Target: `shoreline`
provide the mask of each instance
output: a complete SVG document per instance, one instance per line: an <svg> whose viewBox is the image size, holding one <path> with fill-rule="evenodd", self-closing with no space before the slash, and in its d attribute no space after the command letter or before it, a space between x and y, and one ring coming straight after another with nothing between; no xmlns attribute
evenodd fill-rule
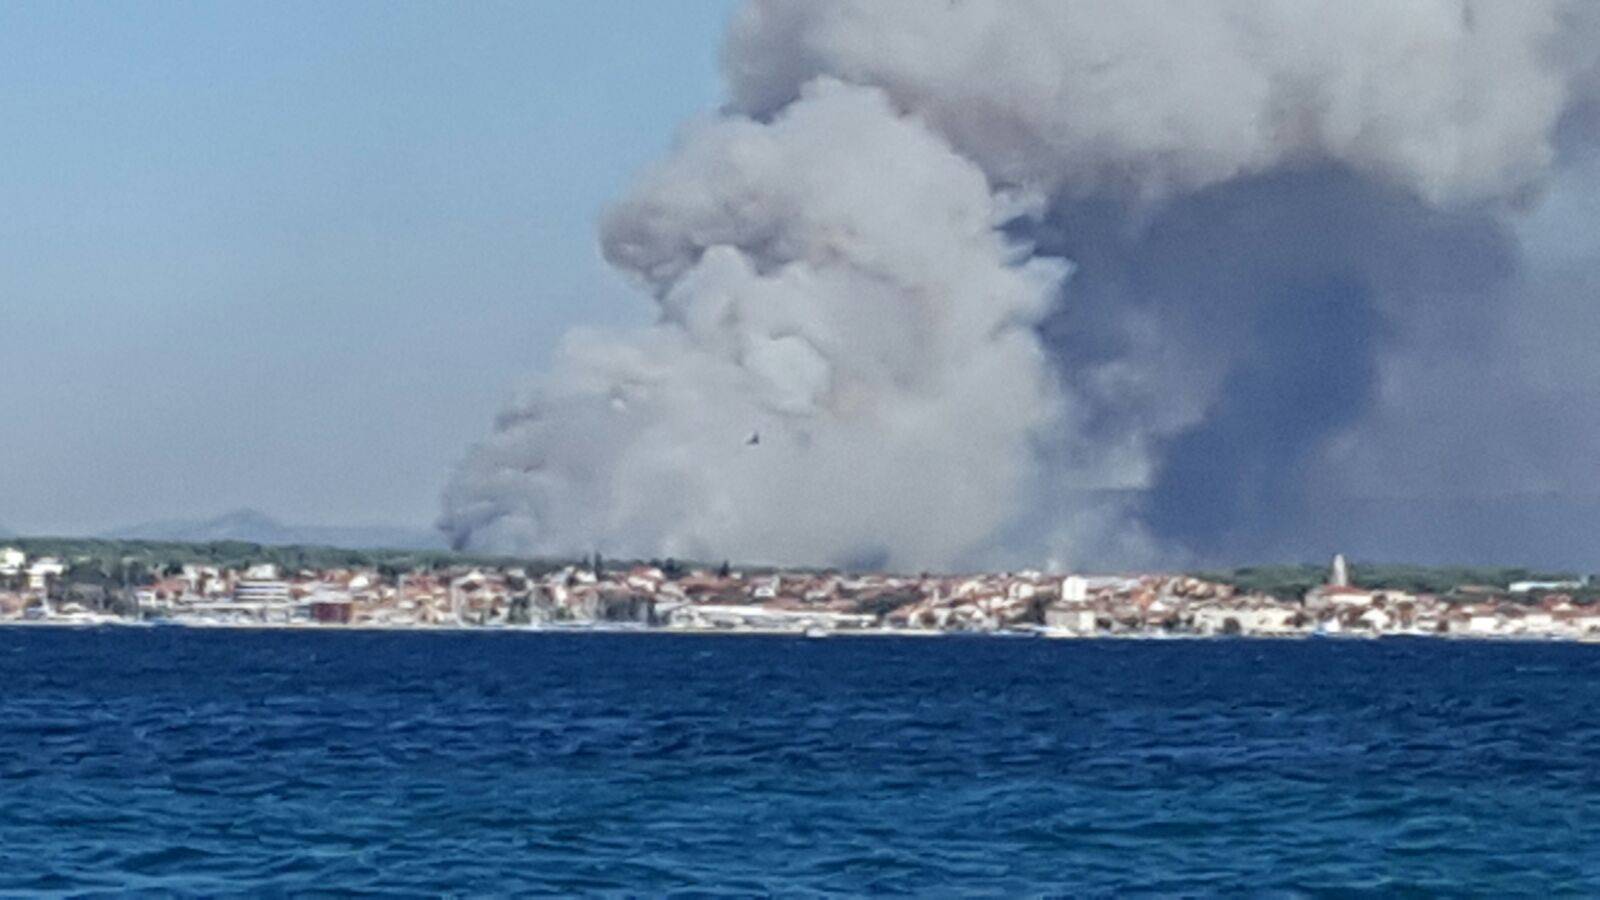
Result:
<svg viewBox="0 0 1600 900"><path fill-rule="evenodd" d="M817 634L797 629L656 627L615 624L552 626L516 626L452 624L427 625L357 624L325 624L310 622L259 623L143 621L111 619L98 621L28 620L0 619L0 628L44 628L79 630L105 628L210 631L300 631L326 633L347 632L534 635L642 635L800 638L804 640L892 638L977 640L1039 640L1052 642L1155 641L1221 641L1276 642L1309 641L1360 642L1386 640L1433 640L1454 642L1600 644L1600 637L1536 634L1463 634L1416 632L1361 634L1180 634L1158 633L1053 634L1043 631L945 631L914 629L839 629Z"/></svg>

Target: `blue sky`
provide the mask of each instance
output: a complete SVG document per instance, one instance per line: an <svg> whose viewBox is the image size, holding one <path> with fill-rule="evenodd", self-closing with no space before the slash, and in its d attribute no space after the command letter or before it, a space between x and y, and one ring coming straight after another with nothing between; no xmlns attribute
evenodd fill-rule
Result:
<svg viewBox="0 0 1600 900"><path fill-rule="evenodd" d="M732 1L544 3L48 3L0 5L0 277L0 388L9 402L0 447L0 525L29 532L84 532L160 517L204 515L246 505L302 523L429 524L450 466L483 433L517 379L538 370L570 324L643 321L649 307L599 260L594 220L687 119L719 102L716 50Z"/></svg>

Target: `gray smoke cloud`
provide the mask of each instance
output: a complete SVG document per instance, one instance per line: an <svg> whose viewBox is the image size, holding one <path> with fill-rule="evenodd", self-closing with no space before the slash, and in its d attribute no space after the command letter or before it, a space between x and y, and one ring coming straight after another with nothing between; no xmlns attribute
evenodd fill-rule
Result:
<svg viewBox="0 0 1600 900"><path fill-rule="evenodd" d="M1016 208L992 192L982 170L891 104L882 91L819 79L767 121L731 116L698 128L605 219L602 238L607 258L646 285L659 305L660 322L635 335L575 333L564 342L555 371L502 417L492 438L469 457L450 493L447 527L465 545L556 553L598 546L610 551L687 557L921 565L958 558L976 537L999 529L1039 475L1029 439L1067 418L1033 328L1057 295L1065 269L1060 262L1033 258L996 229Z"/></svg>
<svg viewBox="0 0 1600 900"><path fill-rule="evenodd" d="M1392 472L1431 471L1456 458L1431 420L1527 404L1526 378L1491 379L1461 358L1503 352L1530 289L1515 228L1595 137L1597 18L1591 5L1560 0L1261 2L950 0L753 0L734 17L726 43L729 107L700 124L604 218L602 247L657 303L658 322L637 332L569 334L555 363L464 460L447 491L442 526L458 546L523 553L604 552L918 568L1050 560L1052 564L1241 559L1317 551L1365 508L1349 498L1394 496Z"/></svg>

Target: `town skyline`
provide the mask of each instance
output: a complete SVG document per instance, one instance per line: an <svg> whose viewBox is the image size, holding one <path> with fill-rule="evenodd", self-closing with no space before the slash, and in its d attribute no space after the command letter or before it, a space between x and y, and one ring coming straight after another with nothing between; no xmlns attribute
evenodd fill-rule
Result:
<svg viewBox="0 0 1600 900"><path fill-rule="evenodd" d="M226 627L357 627L410 629L611 630L828 636L923 636L959 634L1084 639L1389 637L1600 641L1600 588L1588 574L1540 573L1525 569L1456 571L1352 566L1338 553L1321 573L1304 571L1189 574L1178 572L1014 572L914 574L710 565L669 560L491 560L436 553L409 556L390 550L367 556L333 548L268 548L240 543L77 542L0 542L0 624Z"/></svg>

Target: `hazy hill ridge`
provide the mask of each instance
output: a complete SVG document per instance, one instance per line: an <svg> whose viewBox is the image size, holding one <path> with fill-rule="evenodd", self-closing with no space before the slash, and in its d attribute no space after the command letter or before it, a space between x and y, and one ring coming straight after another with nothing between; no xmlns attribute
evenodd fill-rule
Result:
<svg viewBox="0 0 1600 900"><path fill-rule="evenodd" d="M381 548L404 549L443 549L445 545L441 535L429 530L390 526L309 526L284 524L257 510L245 509L230 512L208 519L184 519L149 522L108 531L99 536L110 539L181 542L237 541L266 545L310 545L366 549Z"/></svg>

